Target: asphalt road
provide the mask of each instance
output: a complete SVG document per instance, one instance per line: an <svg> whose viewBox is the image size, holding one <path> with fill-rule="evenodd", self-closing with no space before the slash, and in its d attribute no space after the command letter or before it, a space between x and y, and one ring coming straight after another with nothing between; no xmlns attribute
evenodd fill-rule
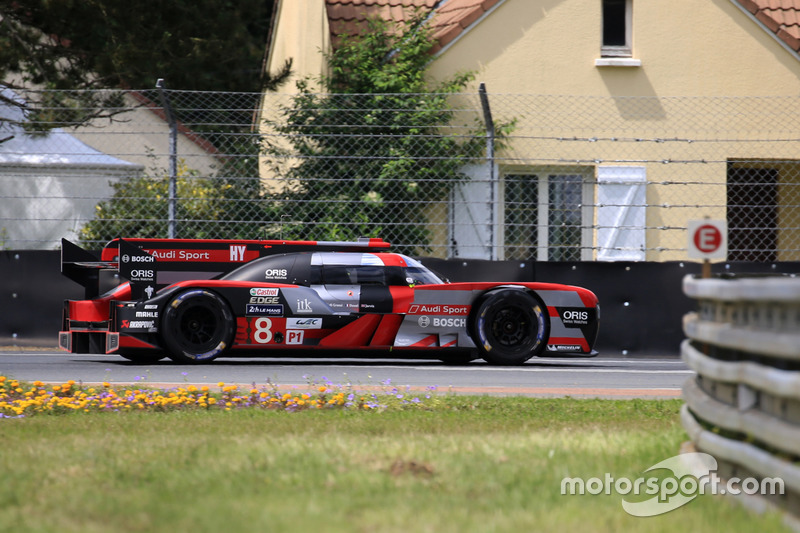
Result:
<svg viewBox="0 0 800 533"><path fill-rule="evenodd" d="M512 394L549 397L662 398L679 397L682 384L694 374L679 357L673 356L658 357L602 356L594 358L535 358L520 367L492 367L479 360L464 366L447 366L437 361L384 359L271 359L231 358L219 359L209 365L195 366L177 365L168 360L146 365L135 365L119 356L69 354L60 352L0 351L0 375L27 381L39 380L49 383L61 383L71 380L87 383L143 384L168 387L190 384L235 384L260 386L270 382L285 388L305 387L311 382L329 381L338 384L350 383L359 388L379 388L388 386L421 391L433 386L440 392L507 395Z"/></svg>

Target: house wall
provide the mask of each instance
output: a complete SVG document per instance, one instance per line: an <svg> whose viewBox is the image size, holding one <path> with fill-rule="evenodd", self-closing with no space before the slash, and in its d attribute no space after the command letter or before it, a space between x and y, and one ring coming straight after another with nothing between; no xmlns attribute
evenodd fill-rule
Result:
<svg viewBox="0 0 800 533"><path fill-rule="evenodd" d="M646 198L647 208L646 260L685 260L685 221L706 217L725 220L727 168L730 160L797 160L795 143L763 143L767 140L798 137L782 112L783 97L797 98L800 60L730 0L676 0L669 2L633 0L632 55L639 66L597 66L601 45L601 1L595 0L504 0L439 53L429 70L434 79L446 79L458 72L474 71L477 79L467 91L475 95L478 83L485 82L496 121L516 119L517 124L508 148L498 153L500 172L510 167L503 158L536 166L541 160L569 162L597 165L646 165ZM323 0L281 1L267 67L275 71L287 57L294 57L295 78L319 75L325 62L320 52L331 49ZM542 140L559 136L612 137L626 134L647 139L683 139L679 142L620 143L616 142L572 143ZM504 95L558 95L547 106L531 108L504 102ZM795 165L785 165L780 175L792 183L800 182ZM779 208L780 223L797 228L797 216ZM779 233L779 242L799 240L797 230ZM446 247L445 233L437 230L436 247ZM442 216L432 216L431 226L442 228ZM280 88L287 95L295 92L294 82ZM782 253L781 260L796 260L798 253ZM272 176L262 164L262 176L268 184ZM691 161L693 165L662 164L666 161ZM572 99L586 99L578 112ZM795 202L782 191L780 201Z"/></svg>
<svg viewBox="0 0 800 533"><path fill-rule="evenodd" d="M279 93L292 94L296 92L296 81L309 77L314 79L319 77L325 66L323 54L330 50L330 32L326 8L324 0L278 0L266 67L269 72L276 72L283 66L285 59L293 58L292 73L287 83L278 88Z"/></svg>
<svg viewBox="0 0 800 533"><path fill-rule="evenodd" d="M105 119L96 119L88 125L70 130L70 134L98 151L108 154L112 154L125 160L142 166L153 177L169 176L169 162L170 130L168 122L130 95L125 95L125 104L132 109L117 115L113 121ZM177 152L179 161L189 170L196 171L200 177L213 176L221 166L221 162L207 149L184 134L179 132L177 139Z"/></svg>
<svg viewBox="0 0 800 533"><path fill-rule="evenodd" d="M668 2L633 0L633 58L641 60L641 67L594 67L594 60L600 57L601 31L601 2L597 0L506 0L474 27L445 49L430 70L434 77L441 78L463 70L474 70L490 92L620 96L708 96L797 95L800 62L729 0L675 0Z"/></svg>
<svg viewBox="0 0 800 533"><path fill-rule="evenodd" d="M714 140L699 150L697 145L669 146L670 159L707 160L708 164L687 168L681 179L694 183L725 184L728 159L798 158L796 148L790 143L770 145L767 157L763 143L740 142L749 139L772 138L781 127L780 101L752 102L758 109L709 114L708 99L762 96L797 96L800 61L729 0L652 2L633 0L632 55L641 62L640 66L594 66L601 53L601 2L597 0L507 0L441 52L429 71L434 78L442 79L464 70L476 71L476 84L484 81L490 94L566 95L615 98L617 121L609 121L607 114L577 115L573 109L552 107L544 114L517 108L503 110L502 105L492 105L497 119L517 118L516 134L523 136L584 135L602 138L628 131L644 137ZM534 159L544 152L549 159L631 161L662 161L663 146L656 143L629 144L621 154L619 143L569 144L553 142L527 146L512 146L505 154ZM689 219L707 217L725 219L725 208L690 208L647 210L647 232L647 248L653 250L676 240L674 233ZM651 185L647 189L647 205L679 205L688 203L680 188ZM648 163L647 181L656 183L677 180L674 166ZM703 204L725 206L725 186L706 189ZM673 254L657 252L657 260L684 259L683 251ZM656 252L648 252L647 259L655 259Z"/></svg>

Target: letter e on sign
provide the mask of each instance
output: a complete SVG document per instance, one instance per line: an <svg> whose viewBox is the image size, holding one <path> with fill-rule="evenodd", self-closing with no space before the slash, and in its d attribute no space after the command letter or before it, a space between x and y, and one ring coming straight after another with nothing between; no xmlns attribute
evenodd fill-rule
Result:
<svg viewBox="0 0 800 533"><path fill-rule="evenodd" d="M697 220L688 222L688 257L691 259L726 259L727 255L727 225L725 221L713 220Z"/></svg>

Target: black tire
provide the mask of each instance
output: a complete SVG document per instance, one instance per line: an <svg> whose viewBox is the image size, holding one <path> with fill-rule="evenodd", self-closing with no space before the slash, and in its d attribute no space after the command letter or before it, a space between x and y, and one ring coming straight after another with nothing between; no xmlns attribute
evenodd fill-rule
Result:
<svg viewBox="0 0 800 533"><path fill-rule="evenodd" d="M545 306L532 294L522 289L501 289L487 294L480 302L475 313L471 318L471 333L481 355L489 363L495 365L520 365L532 357L538 355L545 349L549 336L549 321Z"/></svg>
<svg viewBox="0 0 800 533"><path fill-rule="evenodd" d="M132 351L118 351L116 353L134 363L141 364L149 364L157 362L165 358L166 354L150 351L138 351L134 350Z"/></svg>
<svg viewBox="0 0 800 533"><path fill-rule="evenodd" d="M227 303L218 295L210 291L202 289L190 289L177 295L165 306L162 316L160 335L171 360L176 362L193 364L210 362L230 347L235 331L235 323L233 315Z"/></svg>

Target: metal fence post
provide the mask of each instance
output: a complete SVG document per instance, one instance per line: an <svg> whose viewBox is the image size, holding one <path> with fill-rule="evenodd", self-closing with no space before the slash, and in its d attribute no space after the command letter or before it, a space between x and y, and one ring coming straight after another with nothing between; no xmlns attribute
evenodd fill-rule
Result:
<svg viewBox="0 0 800 533"><path fill-rule="evenodd" d="M486 130L486 158L489 169L488 173L490 189L490 221L489 236L490 256L492 260L498 260L498 252L497 233L495 230L496 223L497 183L497 178L495 170L495 130L492 116L487 93L485 83L481 82L479 86L479 93L484 119Z"/></svg>
<svg viewBox="0 0 800 533"><path fill-rule="evenodd" d="M169 138L169 188L168 211L168 238L172 239L176 238L176 212L177 190L177 123L166 90L166 85L164 79L157 79L156 86L159 90L163 108L168 121L170 133Z"/></svg>

